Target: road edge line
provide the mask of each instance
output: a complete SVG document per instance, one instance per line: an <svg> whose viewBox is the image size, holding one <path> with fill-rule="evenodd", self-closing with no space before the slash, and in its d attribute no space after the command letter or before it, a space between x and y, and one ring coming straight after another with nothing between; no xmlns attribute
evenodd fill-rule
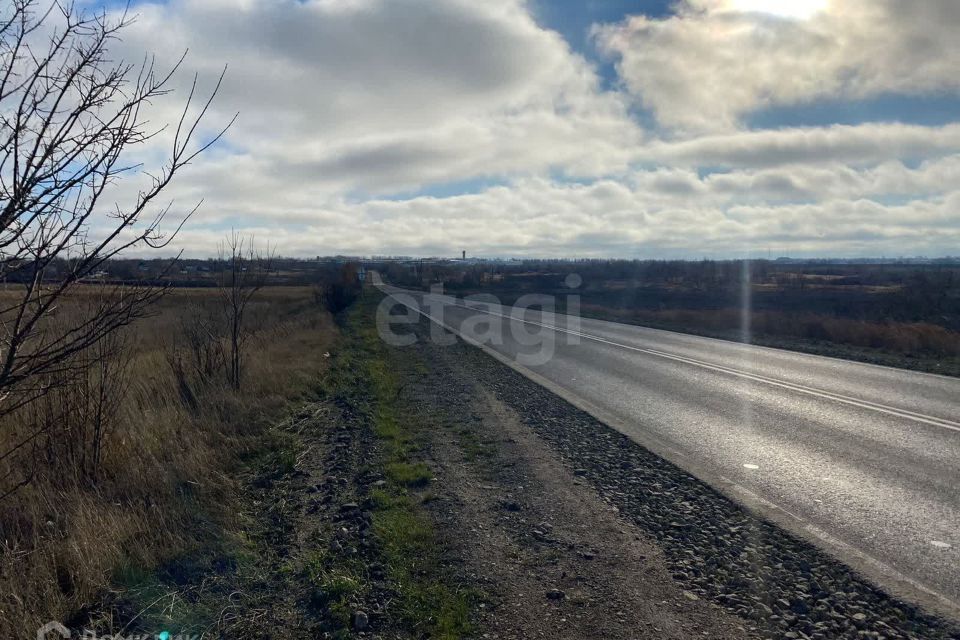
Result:
<svg viewBox="0 0 960 640"><path fill-rule="evenodd" d="M925 586L884 562L871 556L836 538L808 521L769 501L739 484L696 463L676 449L658 438L628 429L625 422L613 414L587 401L577 398L558 385L487 346L462 334L445 323L394 298L398 302L485 353L658 456L666 460L757 516L770 522L822 550L835 560L844 564L874 586L941 616L960 621L960 604L941 593Z"/></svg>

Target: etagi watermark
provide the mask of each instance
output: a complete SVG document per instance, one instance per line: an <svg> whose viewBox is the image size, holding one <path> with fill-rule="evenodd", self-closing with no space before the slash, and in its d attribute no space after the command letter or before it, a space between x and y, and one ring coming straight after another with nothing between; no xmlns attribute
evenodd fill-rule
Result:
<svg viewBox="0 0 960 640"><path fill-rule="evenodd" d="M168 631L163 631L153 634L124 634L102 635L90 630L85 630L77 632L72 631L64 625L55 621L51 621L38 629L36 636L37 640L65 640L74 638L82 640L199 640L199 635L172 634Z"/></svg>
<svg viewBox="0 0 960 640"><path fill-rule="evenodd" d="M503 304L498 297L487 294L470 295L460 299L444 294L442 284L432 285L429 293L391 292L380 304L377 310L376 323L379 337L392 346L409 346L417 341L417 336L410 330L403 331L401 327L417 324L425 317L430 319L430 341L441 346L456 343L456 334L471 343L493 347L502 354L514 358L517 363L526 366L535 366L547 363L553 358L558 344L575 345L580 343L580 297L576 292L583 282L578 274L569 274L563 284L569 292L559 296L540 294L527 294L520 297L511 305Z"/></svg>

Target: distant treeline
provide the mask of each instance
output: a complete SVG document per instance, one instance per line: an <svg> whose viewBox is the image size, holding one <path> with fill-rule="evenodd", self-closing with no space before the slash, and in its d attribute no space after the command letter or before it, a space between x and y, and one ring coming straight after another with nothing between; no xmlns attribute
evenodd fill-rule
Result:
<svg viewBox="0 0 960 640"><path fill-rule="evenodd" d="M947 260L937 263L801 263L770 260L695 261L538 261L498 264L469 264L389 265L384 271L393 282L418 287L441 281L449 292L464 294L484 292L500 296L507 304L525 293L553 294L560 302L570 292L568 276L574 274L584 313L625 321L736 338L748 317L750 335L879 350L917 358L960 358L960 263Z"/></svg>
<svg viewBox="0 0 960 640"><path fill-rule="evenodd" d="M105 261L92 273L82 280L119 284L129 283L162 285L171 284L180 287L207 287L218 286L218 278L224 271L224 262L216 258L199 259L177 258L161 259L113 259ZM344 269L352 269L351 274L356 277L357 261L344 258L307 259L274 257L270 259L270 282L271 286L286 285L311 285L339 280ZM74 261L67 259L55 259L43 268L42 279L48 282L57 282L74 269ZM18 265L17 269L5 279L7 283L25 282L33 277L33 271L27 263Z"/></svg>
<svg viewBox="0 0 960 640"><path fill-rule="evenodd" d="M513 264L443 265L416 266L394 265L385 270L392 281L416 286L442 281L450 291L479 291L569 293L566 283L568 274L579 275L581 294L595 304L611 308L657 310L669 309L714 310L741 308L748 292L751 307L758 311L810 312L867 321L929 322L960 332L960 264L783 264L770 260L750 261L680 261L534 262Z"/></svg>

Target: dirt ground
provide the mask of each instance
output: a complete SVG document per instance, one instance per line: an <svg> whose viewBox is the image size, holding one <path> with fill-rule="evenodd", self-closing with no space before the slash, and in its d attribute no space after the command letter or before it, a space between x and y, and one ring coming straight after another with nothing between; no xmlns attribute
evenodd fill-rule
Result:
<svg viewBox="0 0 960 640"><path fill-rule="evenodd" d="M556 460L545 443L523 427L509 408L482 391L476 396L472 406L480 416L469 435L450 430L440 437L434 450L438 477L446 495L433 509L465 563L464 567L490 595L490 602L478 619L482 638L742 638L748 635L744 625L674 583L658 548ZM465 435L487 444L483 455L470 462L464 452L473 444L462 440Z"/></svg>
<svg viewBox="0 0 960 640"><path fill-rule="evenodd" d="M958 627L888 595L820 551L744 510L702 483L472 347L464 345L440 346L423 339L404 349L398 363L414 362L419 373L409 378L403 395L426 416L425 423L447 426L432 432L431 461L443 499L430 502L431 511L476 579L492 596L477 625L492 638L638 638L751 637L825 640L835 638L958 638Z"/></svg>
<svg viewBox="0 0 960 640"><path fill-rule="evenodd" d="M362 308L353 315L331 356L329 373L315 395L275 429L248 469L235 509L242 528L218 547L175 562L152 577L138 602L170 600L163 612L144 612L126 595L109 609L127 632L163 628L194 618L201 638L391 638L602 639L778 638L802 640L958 637L954 626L890 598L826 556L744 511L705 485L475 349L462 344L444 347L423 339L404 349L383 345ZM408 329L425 336L430 330L423 324Z"/></svg>
<svg viewBox="0 0 960 640"><path fill-rule="evenodd" d="M425 414L425 422L444 426L433 431L428 453L436 478L429 507L461 565L460 579L477 584L486 597L477 614L478 638L533 638L742 638L752 636L746 624L674 582L659 547L575 474L552 449L518 419L514 411L481 384L473 381L434 345L420 344L405 351L405 356L428 364L410 377L404 396Z"/></svg>

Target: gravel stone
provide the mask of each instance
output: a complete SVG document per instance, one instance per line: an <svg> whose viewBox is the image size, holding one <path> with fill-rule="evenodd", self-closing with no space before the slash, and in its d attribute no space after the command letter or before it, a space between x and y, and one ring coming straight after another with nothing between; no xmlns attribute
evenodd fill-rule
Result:
<svg viewBox="0 0 960 640"><path fill-rule="evenodd" d="M914 605L897 600L812 545L759 518L695 478L475 348L460 344L445 349L458 366L466 367L479 383L494 390L497 399L512 408L528 426L566 461L577 481L590 485L613 507L659 543L675 578L684 589L743 617L764 637L783 638L788 633L802 633L811 638L845 638L882 637L889 640L919 638L960 639L960 625L928 613Z"/></svg>

